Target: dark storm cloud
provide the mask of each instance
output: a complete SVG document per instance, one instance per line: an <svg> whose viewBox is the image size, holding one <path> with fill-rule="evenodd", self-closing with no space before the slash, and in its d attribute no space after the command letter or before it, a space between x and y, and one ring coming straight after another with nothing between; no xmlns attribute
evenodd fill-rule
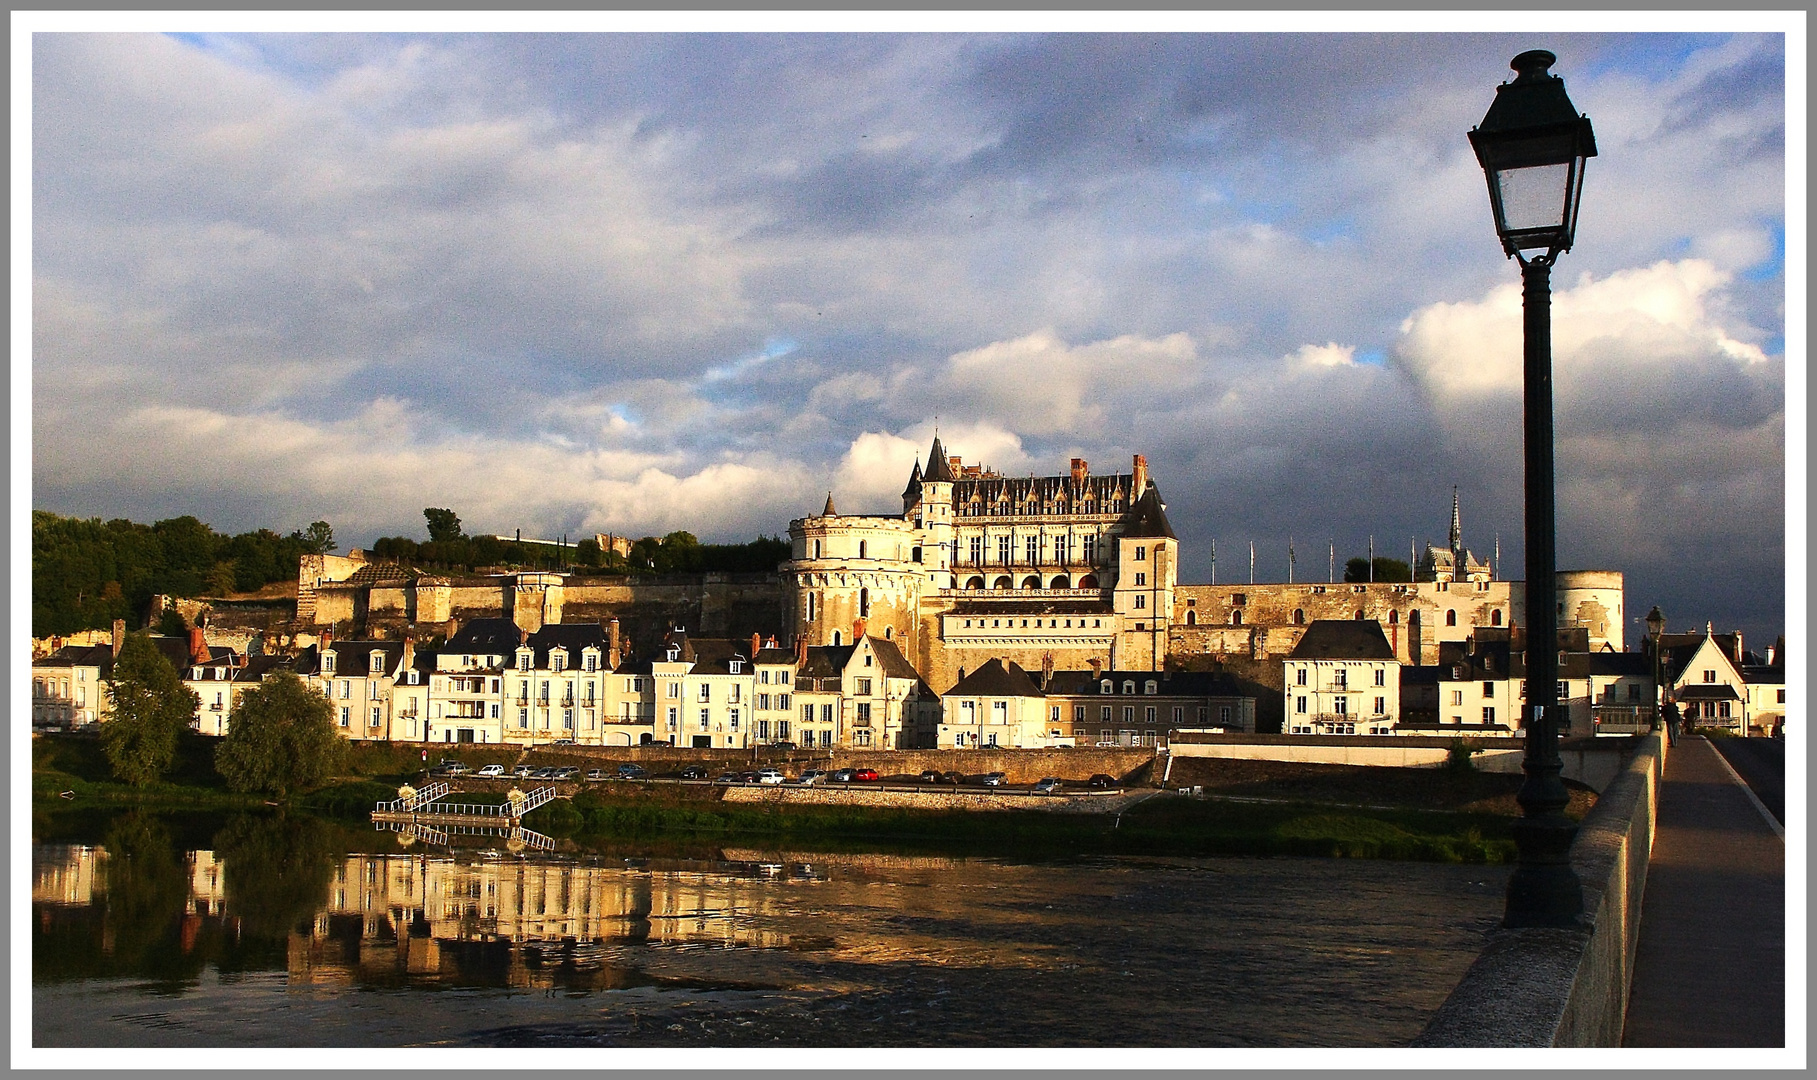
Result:
<svg viewBox="0 0 1817 1080"><path fill-rule="evenodd" d="M1519 570L1518 388L1507 372L1519 319L1465 136L1531 34L276 35L187 37L48 35L33 41L34 487L44 509L149 518L187 511L235 528L287 507L318 506L347 543L421 527L415 507L454 504L479 529L690 531L720 540L779 530L835 484L866 505L889 506L937 416L953 450L1019 471L1049 472L1076 453L1115 469L1146 453L1201 580L1218 537L1221 580L1253 536L1263 576L1284 576L1287 535L1297 538L1302 577L1335 536L1340 560L1376 536L1383 555L1444 532L1452 483L1464 492L1468 539ZM1558 271L1562 550L1630 572L1630 597L1780 618L1760 576L1783 578L1783 394L1784 50L1773 35L1547 35L1604 151L1591 170L1580 242ZM1679 572L1693 551L1712 573Z"/></svg>

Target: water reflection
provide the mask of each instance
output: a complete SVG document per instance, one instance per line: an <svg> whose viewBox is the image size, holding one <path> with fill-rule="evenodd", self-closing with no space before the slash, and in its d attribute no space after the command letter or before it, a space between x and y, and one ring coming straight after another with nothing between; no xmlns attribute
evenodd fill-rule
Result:
<svg viewBox="0 0 1817 1080"><path fill-rule="evenodd" d="M1498 909L1501 877L1477 868L1313 860L1159 859L1029 865L980 860L724 848L710 858L543 853L508 836L458 838L454 849L391 833L358 835L312 819L246 816L214 831L211 846L185 850L156 819L123 814L97 842L34 846L34 1039L42 1045L777 1045L1177 1045L1392 1044L1412 1036L1471 960ZM441 992L432 1011L419 1007L421 992ZM139 1005L148 993L163 1000L157 1011Z"/></svg>

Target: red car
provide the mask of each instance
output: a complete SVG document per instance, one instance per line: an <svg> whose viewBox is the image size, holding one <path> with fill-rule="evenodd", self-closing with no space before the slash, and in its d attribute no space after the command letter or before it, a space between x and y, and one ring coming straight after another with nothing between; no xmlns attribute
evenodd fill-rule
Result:
<svg viewBox="0 0 1817 1080"><path fill-rule="evenodd" d="M854 771L853 779L856 781L875 781L879 780L879 775L874 769L866 768L859 768Z"/></svg>

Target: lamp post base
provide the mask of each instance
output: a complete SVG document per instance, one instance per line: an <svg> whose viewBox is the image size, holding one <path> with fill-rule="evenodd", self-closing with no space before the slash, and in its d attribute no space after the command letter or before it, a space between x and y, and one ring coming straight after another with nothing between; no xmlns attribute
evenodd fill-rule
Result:
<svg viewBox="0 0 1817 1080"><path fill-rule="evenodd" d="M1577 823L1561 813L1534 818L1522 818L1514 824L1515 839L1520 851L1520 861L1508 883L1503 928L1540 927L1568 928L1581 925L1583 899L1581 882L1569 860L1569 851L1578 829Z"/></svg>

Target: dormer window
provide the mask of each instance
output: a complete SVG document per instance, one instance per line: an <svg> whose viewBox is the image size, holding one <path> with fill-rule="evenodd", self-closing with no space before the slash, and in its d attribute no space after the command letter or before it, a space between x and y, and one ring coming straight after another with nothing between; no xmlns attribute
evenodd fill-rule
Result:
<svg viewBox="0 0 1817 1080"><path fill-rule="evenodd" d="M1105 694L1109 694L1113 693L1113 682L1107 679L1102 681L1101 686L1101 693Z"/></svg>
<svg viewBox="0 0 1817 1080"><path fill-rule="evenodd" d="M381 674L385 671L384 653L376 650L369 655L369 672Z"/></svg>
<svg viewBox="0 0 1817 1080"><path fill-rule="evenodd" d="M324 652L322 655L322 669L324 673L333 673L335 669L335 654L332 652Z"/></svg>
<svg viewBox="0 0 1817 1080"><path fill-rule="evenodd" d="M598 654L589 651L584 658L584 670L590 673L597 671L598 661Z"/></svg>
<svg viewBox="0 0 1817 1080"><path fill-rule="evenodd" d="M740 674L742 670L743 661L735 658L729 661L729 672L732 674Z"/></svg>
<svg viewBox="0 0 1817 1080"><path fill-rule="evenodd" d="M551 664L551 669L556 672L560 672L566 669L566 652L557 651L552 653L550 658Z"/></svg>
<svg viewBox="0 0 1817 1080"><path fill-rule="evenodd" d="M194 680L200 680L202 677L202 669L199 667L193 667L191 678Z"/></svg>
<svg viewBox="0 0 1817 1080"><path fill-rule="evenodd" d="M1145 683L1144 693L1148 695L1155 695L1158 691L1158 684L1155 680L1150 680Z"/></svg>
<svg viewBox="0 0 1817 1080"><path fill-rule="evenodd" d="M520 672L527 672L531 670L532 656L530 652L526 651L519 654L517 667Z"/></svg>
<svg viewBox="0 0 1817 1080"><path fill-rule="evenodd" d="M666 660L673 662L679 660L680 647L671 646L666 651Z"/></svg>
<svg viewBox="0 0 1817 1080"><path fill-rule="evenodd" d="M1123 694L1132 696L1135 692L1135 684L1133 680L1126 680L1123 684Z"/></svg>
<svg viewBox="0 0 1817 1080"><path fill-rule="evenodd" d="M225 667L216 667L214 670L214 678L221 679L225 677L226 671Z"/></svg>

